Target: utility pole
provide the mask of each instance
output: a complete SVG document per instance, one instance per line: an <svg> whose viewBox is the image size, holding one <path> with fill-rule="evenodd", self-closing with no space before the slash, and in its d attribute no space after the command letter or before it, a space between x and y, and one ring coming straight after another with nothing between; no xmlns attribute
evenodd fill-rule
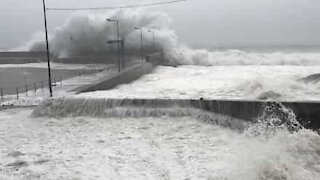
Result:
<svg viewBox="0 0 320 180"><path fill-rule="evenodd" d="M46 52L47 56L48 70L48 80L50 95L50 97L53 97L52 87L51 76L50 58L49 44L48 37L47 24L47 20L46 7L45 0L43 0L43 4L44 18L45 29L46 43Z"/></svg>
<svg viewBox="0 0 320 180"><path fill-rule="evenodd" d="M143 28L141 27L142 28L136 27L134 29L142 31L141 32L141 38L140 45L141 45L140 49L140 53L142 64L144 60L143 53Z"/></svg>
<svg viewBox="0 0 320 180"><path fill-rule="evenodd" d="M120 43L117 44L117 49L118 63L118 72L122 71L121 70L120 54ZM111 22L115 22L117 27L117 41L120 41L119 26L119 21L117 20L107 19L107 21Z"/></svg>

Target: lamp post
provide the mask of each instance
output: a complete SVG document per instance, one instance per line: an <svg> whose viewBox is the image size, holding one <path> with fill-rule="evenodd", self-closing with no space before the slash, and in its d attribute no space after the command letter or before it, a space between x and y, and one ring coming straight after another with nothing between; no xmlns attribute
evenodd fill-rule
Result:
<svg viewBox="0 0 320 180"><path fill-rule="evenodd" d="M143 28L141 27L142 28L136 27L134 29L142 31L141 32L141 37L140 46L141 44L140 51L141 60L143 63L143 58L144 60L143 55Z"/></svg>
<svg viewBox="0 0 320 180"><path fill-rule="evenodd" d="M46 5L45 0L43 0L43 4L44 20L45 29L46 45L46 52L47 56L48 72L48 81L50 96L51 97L53 96L52 89L51 75L50 58L49 44L48 40L47 23L47 22Z"/></svg>
<svg viewBox="0 0 320 180"><path fill-rule="evenodd" d="M119 26L119 21L117 20L113 20L108 18L107 21L110 22L115 22L117 27L117 41L120 41ZM117 49L118 63L118 72L122 71L121 70L120 59L120 45L121 44L117 43Z"/></svg>
<svg viewBox="0 0 320 180"><path fill-rule="evenodd" d="M153 35L153 48L155 51L155 32L154 31L149 29L148 32L152 33Z"/></svg>

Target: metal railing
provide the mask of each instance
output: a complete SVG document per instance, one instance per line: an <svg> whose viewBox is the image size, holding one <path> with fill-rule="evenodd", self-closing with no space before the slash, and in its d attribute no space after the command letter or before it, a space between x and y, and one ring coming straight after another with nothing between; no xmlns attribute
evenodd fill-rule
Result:
<svg viewBox="0 0 320 180"><path fill-rule="evenodd" d="M44 81L39 81L31 83L26 83L26 84L22 86L12 87L0 87L0 94L2 103L4 101L6 96L11 96L10 100L13 96L15 96L17 100L18 99L23 96L27 97L31 95L37 95L40 91L43 92L48 86L49 85L47 80L42 80ZM60 77L53 77L52 82L52 86L55 87L59 85L62 85L62 76L58 76Z"/></svg>
<svg viewBox="0 0 320 180"><path fill-rule="evenodd" d="M43 80L41 81L28 82L24 84L26 85L11 87L1 87L0 85L0 102L4 102L5 100L14 99L19 99L23 97L27 97L37 95L45 91L49 87L49 83L48 80ZM100 72L105 70L109 70L109 66L108 68L101 68L87 69L83 68L82 70L79 70L78 76L82 76L99 73ZM52 87L62 86L63 84L63 79L62 75L52 76Z"/></svg>

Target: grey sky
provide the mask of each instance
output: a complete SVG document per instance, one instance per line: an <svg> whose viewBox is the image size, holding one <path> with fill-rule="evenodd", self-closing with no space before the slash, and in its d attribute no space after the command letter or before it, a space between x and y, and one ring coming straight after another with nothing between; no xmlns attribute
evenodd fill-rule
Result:
<svg viewBox="0 0 320 180"><path fill-rule="evenodd" d="M176 29L180 41L189 44L203 47L212 46L246 45L283 44L320 45L320 0L190 0L186 2L159 7L154 7L153 9L167 12L173 18L172 28ZM43 30L42 7L41 0L0 0L0 49L14 48L31 38L33 33ZM144 0L146 1L136 0L46 0L49 7L82 7L113 6L123 4L134 4L144 2L158 2L162 0ZM48 17L50 30L57 26L61 25L70 13L68 12L49 12Z"/></svg>

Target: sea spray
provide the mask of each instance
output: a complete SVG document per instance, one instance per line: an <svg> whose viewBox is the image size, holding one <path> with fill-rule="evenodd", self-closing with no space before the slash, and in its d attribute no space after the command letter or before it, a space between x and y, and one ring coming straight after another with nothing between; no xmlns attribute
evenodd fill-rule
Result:
<svg viewBox="0 0 320 180"><path fill-rule="evenodd" d="M265 108L261 116L256 119L255 123L250 125L231 145L234 149L238 149L234 153L235 158L232 162L231 168L223 172L221 176L229 180L243 179L250 180L298 180L302 179L309 180L317 179L320 174L320 166L319 162L320 158L320 136L314 131L305 129L297 120L295 115L292 110L279 103L268 103Z"/></svg>
<svg viewBox="0 0 320 180"><path fill-rule="evenodd" d="M262 113L260 117L259 117L254 120L254 124L250 126L249 127L245 132L249 135L256 136L272 136L277 133L277 132L282 130L290 132L296 132L302 129L304 129L297 119L295 114L294 113L291 109L286 107L282 104L281 103L273 102L274 103L267 102Z"/></svg>
<svg viewBox="0 0 320 180"><path fill-rule="evenodd" d="M95 53L108 53L112 52L114 48L107 43L107 41L116 39L116 28L115 24L106 21L107 18L119 20L120 30L120 38L125 40L127 53L134 51L140 52L140 31L133 29L136 27L143 27L143 43L145 50L151 49L153 46L152 40L153 40L152 34L147 32L150 28L156 33L157 39L156 44L158 49L167 48L172 48L175 44L177 40L174 31L168 28L171 19L167 14L160 12L156 12L148 13L144 10L115 10L104 13L93 14L95 13L75 13L67 20L65 24L60 27L57 27L50 36L49 43L50 43L51 53L59 57L64 57L84 55L89 55ZM38 38L39 36L35 36L28 44L30 52L31 51L45 50L44 41Z"/></svg>
<svg viewBox="0 0 320 180"><path fill-rule="evenodd" d="M50 37L49 41L52 54L59 57L65 57L98 54L105 53L110 54L114 52L114 47L105 42L116 39L116 28L114 24L106 21L106 18L116 19L119 20L121 38L126 41L126 53L133 54L139 54L140 50L140 31L134 29L134 27L143 27L143 42L144 49L154 51L153 46L153 39L152 34L147 31L151 29L155 32L156 38L156 50L164 50L166 59L173 64L194 65L218 66L247 65L296 65L300 66L305 65L320 65L320 53L285 53L281 52L265 53L246 52L238 50L216 51L209 51L205 49L193 49L184 44L180 43L174 29L170 28L170 23L172 20L169 15L163 12L152 11L145 9L133 10L128 9L124 10L114 10L103 13L89 13L79 12L74 14L67 20L65 24L60 27L55 28ZM45 44L42 37L39 33L35 33L31 40L24 46L31 51L45 50Z"/></svg>
<svg viewBox="0 0 320 180"><path fill-rule="evenodd" d="M284 53L280 52L264 53L249 52L238 50L214 51L209 51L205 49L193 49L186 46L180 46L166 52L169 60L170 58L173 62L184 65L194 65L217 66L224 66L247 65L288 65L303 66L320 65L320 53Z"/></svg>

